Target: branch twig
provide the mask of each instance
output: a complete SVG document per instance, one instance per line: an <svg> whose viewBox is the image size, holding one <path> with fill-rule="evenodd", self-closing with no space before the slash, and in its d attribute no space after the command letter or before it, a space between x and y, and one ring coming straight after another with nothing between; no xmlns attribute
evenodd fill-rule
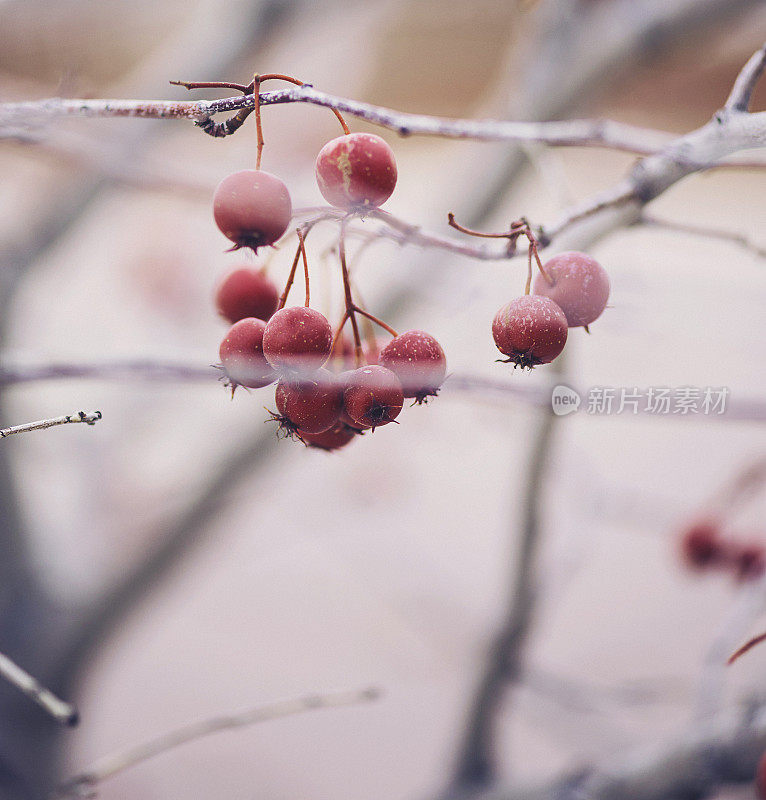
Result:
<svg viewBox="0 0 766 800"><path fill-rule="evenodd" d="M238 714L216 717L192 723L163 734L152 740L114 753L103 758L59 787L52 797L61 798L78 794L125 770L180 746L221 731L240 728L275 719L316 710L354 705L378 699L380 692L373 687L361 690L340 692L332 694L318 694L257 706Z"/></svg>
<svg viewBox="0 0 766 800"><path fill-rule="evenodd" d="M100 411L88 413L81 411L75 414L57 417L28 423L11 427L0 429L0 439L16 434L37 430L41 430L60 425L72 423L82 423L93 426L98 420L102 419L102 415Z"/></svg>
<svg viewBox="0 0 766 800"><path fill-rule="evenodd" d="M77 709L71 704L60 699L4 654L0 653L0 675L26 695L30 699L36 703L58 722L70 726L76 726L79 721L79 715Z"/></svg>

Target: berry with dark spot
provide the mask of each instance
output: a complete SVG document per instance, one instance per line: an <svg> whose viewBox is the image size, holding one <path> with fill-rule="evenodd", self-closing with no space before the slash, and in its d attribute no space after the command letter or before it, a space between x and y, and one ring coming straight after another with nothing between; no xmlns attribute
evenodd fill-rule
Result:
<svg viewBox="0 0 766 800"><path fill-rule="evenodd" d="M279 294L275 285L262 271L244 267L230 272L218 285L215 296L216 306L220 315L232 323L248 317L254 317L267 321L276 311L279 300Z"/></svg>
<svg viewBox="0 0 766 800"><path fill-rule="evenodd" d="M302 306L282 308L274 314L266 324L263 339L263 352L268 362L276 369L282 372L300 374L313 372L323 365L329 356L333 337L332 329L327 319L318 311Z"/></svg>
<svg viewBox="0 0 766 800"><path fill-rule="evenodd" d="M252 388L260 388L273 382L278 377L264 356L263 343L265 324L262 319L246 318L235 323L228 331L219 348L219 355L229 381L234 385L241 385Z"/></svg>
<svg viewBox="0 0 766 800"><path fill-rule="evenodd" d="M213 209L215 221L222 233L234 243L234 249L249 247L256 251L258 247L274 244L285 232L292 218L292 208L289 193L284 183L269 173L258 170L245 170L229 175L221 181L215 191L213 199Z"/></svg>
<svg viewBox="0 0 766 800"><path fill-rule="evenodd" d="M345 377L344 400L344 408L350 420L364 428L370 427L373 431L376 427L393 422L402 409L404 396L401 383L393 372L379 365L370 365L348 372Z"/></svg>
<svg viewBox="0 0 766 800"><path fill-rule="evenodd" d="M606 306L610 292L610 283L609 276L601 265L591 257L581 252L571 251L559 254L548 261L544 266L545 272L550 277L551 283L540 272L536 275L533 286L533 294L549 297L560 307L566 318L569 327L587 326L598 318Z"/></svg>
<svg viewBox="0 0 766 800"><path fill-rule="evenodd" d="M379 136L367 133L353 133L336 138L325 144L317 156L315 168L317 182L322 195L332 205L343 209L376 208L383 204L393 193L397 179L397 169L392 148Z"/></svg>
<svg viewBox="0 0 766 800"><path fill-rule="evenodd" d="M420 330L411 330L394 337L380 352L378 363L394 372L400 380L405 398L415 398L420 403L430 396L435 396L446 375L446 357L442 348L434 337Z"/></svg>
<svg viewBox="0 0 766 800"><path fill-rule="evenodd" d="M561 353L566 342L568 329L566 317L555 302L544 296L532 295L524 295L509 302L496 313L492 325L492 332L497 348L508 357L507 362L512 363L516 366L531 368L537 365L551 362Z"/></svg>

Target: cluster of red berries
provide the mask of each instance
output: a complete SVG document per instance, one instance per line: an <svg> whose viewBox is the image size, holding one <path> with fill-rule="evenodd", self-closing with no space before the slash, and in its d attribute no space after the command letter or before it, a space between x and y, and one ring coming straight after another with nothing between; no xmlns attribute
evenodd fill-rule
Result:
<svg viewBox="0 0 766 800"><path fill-rule="evenodd" d="M233 271L218 287L216 298L218 310L232 325L220 345L219 354L228 384L259 388L277 381L273 418L279 422L281 432L313 446L333 450L344 446L358 434L393 422L402 410L405 397L420 402L436 394L446 375L446 357L436 338L415 329L393 337L379 352L377 346L361 347L355 315L361 314L395 332L353 303L343 250L341 255L347 311L336 333L323 314L307 305L283 307L303 247L303 235L286 290L280 299L276 287L262 271L243 268ZM392 194L398 177L392 151L382 138L369 134L346 134L327 143L316 158L316 177L322 195L334 206L359 215L382 204ZM220 183L214 195L214 216L220 230L234 243L234 249L248 247L254 250L275 243L286 231L293 216L289 194L281 180L260 170L246 170L229 176ZM351 319L355 342L351 343L342 336L342 328Z"/></svg>
<svg viewBox="0 0 766 800"><path fill-rule="evenodd" d="M568 328L582 326L586 327L600 316L606 306L609 297L610 283L607 273L599 263L584 253L573 251L559 254L542 266L534 281L532 294L527 293L510 301L497 312L492 323L492 332L496 346L514 366L530 368L553 361L562 351L567 341Z"/></svg>
<svg viewBox="0 0 766 800"><path fill-rule="evenodd" d="M680 553L684 563L692 570L701 571L715 569L732 573L738 582L760 578L766 571L766 546L759 541L751 541L723 537L720 523L714 519L703 519L694 523L681 533L679 543Z"/></svg>

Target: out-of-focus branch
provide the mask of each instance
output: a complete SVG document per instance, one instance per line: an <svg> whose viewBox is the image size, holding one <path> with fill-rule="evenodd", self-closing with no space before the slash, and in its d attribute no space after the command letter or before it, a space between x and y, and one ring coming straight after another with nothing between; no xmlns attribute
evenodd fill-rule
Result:
<svg viewBox="0 0 766 800"><path fill-rule="evenodd" d="M0 653L0 675L16 687L30 699L41 707L57 722L74 727L79 721L79 715L75 707L59 698L4 654Z"/></svg>
<svg viewBox="0 0 766 800"><path fill-rule="evenodd" d="M761 246L743 234L703 226L664 220L651 215L643 214L639 221L640 225L707 238L730 242L737 245L759 258L766 258L766 247Z"/></svg>
<svg viewBox="0 0 766 800"><path fill-rule="evenodd" d="M724 106L725 112L747 112L749 107L752 95L756 85L766 67L766 43L762 48L752 56L740 72L736 80Z"/></svg>
<svg viewBox="0 0 766 800"><path fill-rule="evenodd" d="M600 767L583 769L541 786L520 788L494 787L484 791L465 792L454 797L475 800L575 800L580 797L595 800L668 800L681 797L695 800L710 796L725 787L754 781L756 764L766 748L766 708L759 706L747 709L740 719L728 719L697 728L693 733L673 742L667 742L610 762Z"/></svg>
<svg viewBox="0 0 766 800"><path fill-rule="evenodd" d="M263 722L316 710L349 706L376 700L379 696L379 691L373 687L362 690L310 695L304 697L260 705L237 714L215 717L190 724L164 734L144 743L117 752L105 757L61 785L54 794L55 798L91 796L93 787L125 770L180 746L215 733L249 726Z"/></svg>
<svg viewBox="0 0 766 800"><path fill-rule="evenodd" d="M103 418L100 411L88 413L81 411L75 414L46 419L0 429L0 438L4 438L12 435L38 430L42 430L56 426L73 423L83 423L91 426Z"/></svg>

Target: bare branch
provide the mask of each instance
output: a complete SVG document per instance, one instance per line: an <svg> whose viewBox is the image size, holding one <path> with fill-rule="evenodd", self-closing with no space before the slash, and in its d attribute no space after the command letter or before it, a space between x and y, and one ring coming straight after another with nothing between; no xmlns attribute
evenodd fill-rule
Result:
<svg viewBox="0 0 766 800"><path fill-rule="evenodd" d="M0 675L26 695L30 699L36 703L58 722L70 726L78 725L79 715L76 708L71 704L60 699L48 689L44 687L34 678L5 655L0 652Z"/></svg>
<svg viewBox="0 0 766 800"><path fill-rule="evenodd" d="M747 112L754 89L766 66L766 42L760 49L750 58L737 77L724 107L724 111L735 112Z"/></svg>
<svg viewBox="0 0 766 800"><path fill-rule="evenodd" d="M375 687L361 690L340 692L332 694L318 694L257 706L237 714L216 717L189 724L159 736L144 743L117 752L103 758L59 787L53 796L60 798L78 794L127 769L185 744L221 731L240 728L263 722L316 710L354 705L379 699L380 693Z"/></svg>
<svg viewBox="0 0 766 800"><path fill-rule="evenodd" d="M37 430L41 430L60 425L72 423L83 423L93 426L98 420L102 419L102 415L100 411L88 413L81 411L75 414L57 417L28 423L11 427L0 429L0 439L16 434Z"/></svg>

